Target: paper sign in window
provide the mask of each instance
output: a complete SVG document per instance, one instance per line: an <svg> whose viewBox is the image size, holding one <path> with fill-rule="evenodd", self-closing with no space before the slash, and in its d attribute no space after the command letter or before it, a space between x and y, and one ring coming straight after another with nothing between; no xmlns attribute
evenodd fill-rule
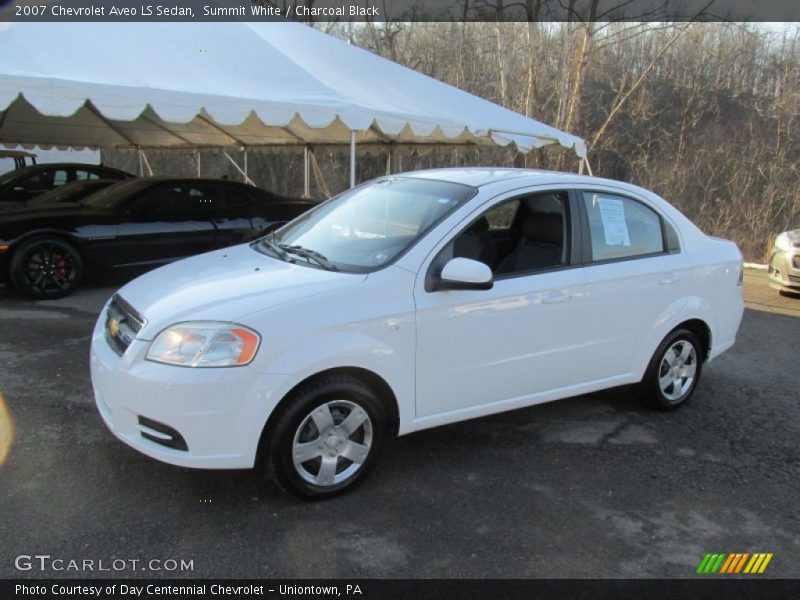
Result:
<svg viewBox="0 0 800 600"><path fill-rule="evenodd" d="M623 200L608 198L599 198L599 202L600 214L603 227L606 245L611 246L631 246L630 239L627 223L625 219Z"/></svg>

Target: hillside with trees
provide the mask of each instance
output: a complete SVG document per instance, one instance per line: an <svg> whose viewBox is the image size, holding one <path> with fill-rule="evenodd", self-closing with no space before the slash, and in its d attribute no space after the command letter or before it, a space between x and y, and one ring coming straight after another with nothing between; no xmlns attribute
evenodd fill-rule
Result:
<svg viewBox="0 0 800 600"><path fill-rule="evenodd" d="M796 26L767 27L763 24L584 22L563 23L509 22L462 23L318 23L314 26L392 60L541 121L586 138L594 174L629 181L652 190L674 203L707 233L733 239L740 245L747 260L763 262L771 237L786 229L800 227L800 29ZM434 149L409 148L394 152L394 171L453 165L506 165L575 170L575 159L565 153L534 152L523 156L511 148L472 147L455 149L444 146ZM302 153L295 151L263 151L249 154L250 175L257 183L283 194L302 194ZM347 150L316 150L312 194L321 199L347 187ZM148 153L153 170L161 174L192 171L195 157L167 151ZM204 150L202 157L205 174L235 178L239 175L220 154ZM387 170L384 153L359 158L359 180L381 175ZM137 170L135 155L105 152L106 162Z"/></svg>

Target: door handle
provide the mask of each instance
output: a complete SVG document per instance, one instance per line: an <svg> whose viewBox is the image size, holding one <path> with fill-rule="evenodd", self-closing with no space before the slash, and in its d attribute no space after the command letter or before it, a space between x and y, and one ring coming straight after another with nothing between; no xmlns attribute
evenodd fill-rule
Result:
<svg viewBox="0 0 800 600"><path fill-rule="evenodd" d="M542 301L543 304L553 304L566 302L572 298L572 294L560 292L558 293L548 294Z"/></svg>
<svg viewBox="0 0 800 600"><path fill-rule="evenodd" d="M673 275L660 279L658 282L659 285L673 285L677 283L681 280L681 277L677 275Z"/></svg>

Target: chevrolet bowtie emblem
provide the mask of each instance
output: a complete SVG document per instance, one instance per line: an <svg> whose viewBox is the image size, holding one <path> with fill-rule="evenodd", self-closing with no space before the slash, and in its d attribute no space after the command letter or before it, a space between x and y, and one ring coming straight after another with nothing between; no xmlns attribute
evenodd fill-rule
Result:
<svg viewBox="0 0 800 600"><path fill-rule="evenodd" d="M108 323L108 330L112 337L116 337L119 332L120 326L119 321L114 318L109 318Z"/></svg>

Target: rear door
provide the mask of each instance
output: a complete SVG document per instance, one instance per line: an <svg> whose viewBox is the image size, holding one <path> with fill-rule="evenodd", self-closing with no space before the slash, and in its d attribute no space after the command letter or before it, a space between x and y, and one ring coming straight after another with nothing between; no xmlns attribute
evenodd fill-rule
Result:
<svg viewBox="0 0 800 600"><path fill-rule="evenodd" d="M686 254L681 252L675 228L652 206L643 199L599 189L578 191L585 244L583 248L586 277L586 302L585 325L586 356L592 357L584 363L589 381L635 373L652 343L652 337L659 325L684 307L690 286L691 267Z"/></svg>

